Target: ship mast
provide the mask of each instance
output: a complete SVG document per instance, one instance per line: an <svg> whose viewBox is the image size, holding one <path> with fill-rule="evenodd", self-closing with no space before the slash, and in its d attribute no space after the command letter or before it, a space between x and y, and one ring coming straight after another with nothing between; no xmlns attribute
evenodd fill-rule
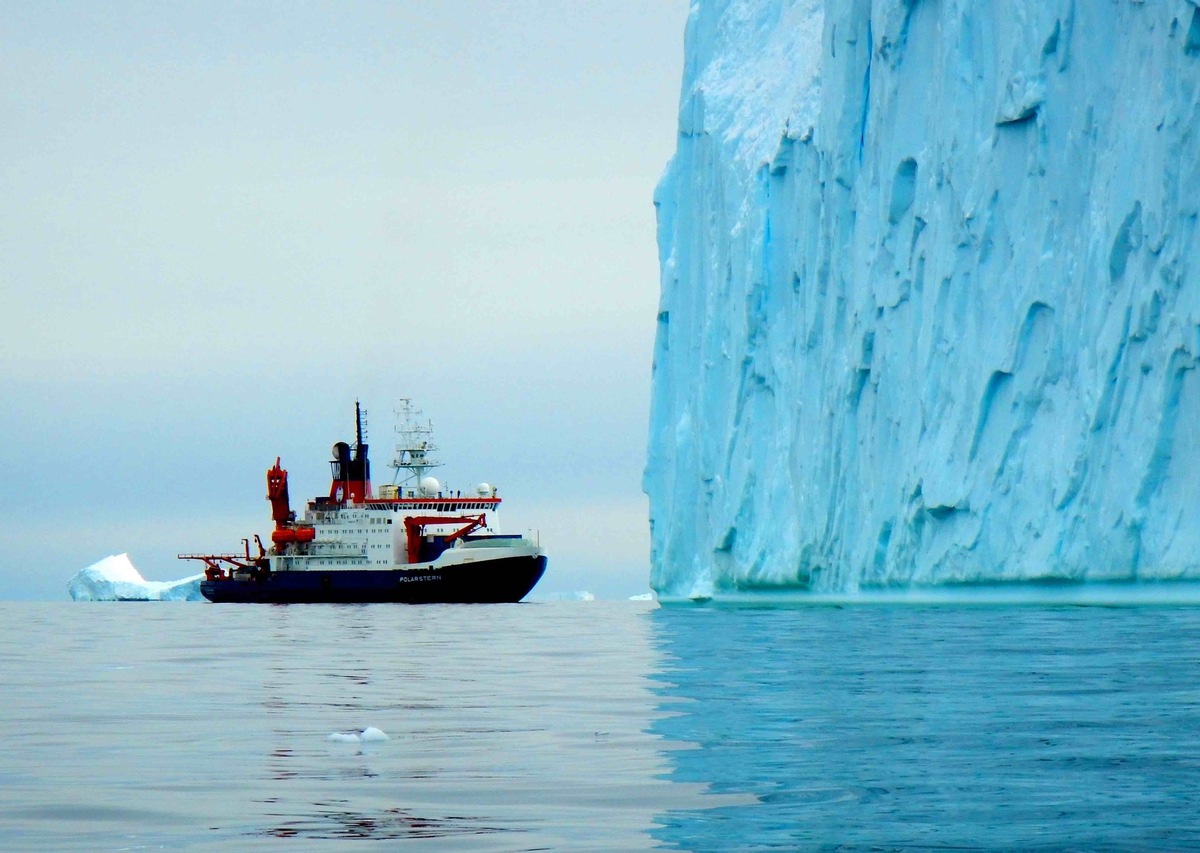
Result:
<svg viewBox="0 0 1200 853"><path fill-rule="evenodd" d="M392 482L402 487L410 482L418 489L427 470L443 464L431 456L438 449L432 440L432 426L431 421L420 422L422 412L414 407L410 398L401 398L399 407L394 410L397 417L396 432L399 438L396 448L396 455L390 466L397 471Z"/></svg>

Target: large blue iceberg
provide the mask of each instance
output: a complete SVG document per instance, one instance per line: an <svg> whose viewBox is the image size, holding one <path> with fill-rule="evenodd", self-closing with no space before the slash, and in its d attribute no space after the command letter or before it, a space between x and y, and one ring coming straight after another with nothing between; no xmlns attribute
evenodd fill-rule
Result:
<svg viewBox="0 0 1200 853"><path fill-rule="evenodd" d="M1200 576L1200 252L1200 11L1193 0L1016 0L995 4L950 0L697 0L688 19L677 150L656 192L662 287L655 356L649 456L645 479L652 523L652 587L665 599L760 587L844 591L911 584L1048 579L1156 579Z"/></svg>

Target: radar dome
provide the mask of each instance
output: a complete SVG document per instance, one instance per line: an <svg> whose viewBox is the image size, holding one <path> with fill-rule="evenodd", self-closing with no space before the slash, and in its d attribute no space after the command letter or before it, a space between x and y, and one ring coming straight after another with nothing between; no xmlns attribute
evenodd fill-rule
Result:
<svg viewBox="0 0 1200 853"><path fill-rule="evenodd" d="M441 489L441 484L437 479L431 476L428 476L421 479L419 486L423 495L429 496L436 495Z"/></svg>
<svg viewBox="0 0 1200 853"><path fill-rule="evenodd" d="M481 482L476 488L477 494L481 497L489 497L492 493L492 487L487 482Z"/></svg>

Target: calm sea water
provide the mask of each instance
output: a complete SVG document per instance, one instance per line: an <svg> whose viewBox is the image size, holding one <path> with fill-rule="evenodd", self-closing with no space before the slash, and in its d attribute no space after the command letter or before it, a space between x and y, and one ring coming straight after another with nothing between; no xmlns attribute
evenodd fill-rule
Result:
<svg viewBox="0 0 1200 853"><path fill-rule="evenodd" d="M215 606L204 604L0 603L0 736L0 850L217 850L304 849L621 850L1145 850L1200 849L1200 608L1024 606L678 607L598 602L456 607L350 606ZM375 725L392 737L379 744L330 743L329 733Z"/></svg>

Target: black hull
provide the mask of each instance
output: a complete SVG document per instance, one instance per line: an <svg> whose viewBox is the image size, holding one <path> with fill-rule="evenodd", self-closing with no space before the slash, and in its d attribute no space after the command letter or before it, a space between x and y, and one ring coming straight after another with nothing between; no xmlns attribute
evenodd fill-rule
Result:
<svg viewBox="0 0 1200 853"><path fill-rule="evenodd" d="M250 579L203 580L199 590L210 601L221 603L392 603L418 604L439 603L510 603L520 601L538 582L545 570L546 556L512 557L421 569L267 572Z"/></svg>

